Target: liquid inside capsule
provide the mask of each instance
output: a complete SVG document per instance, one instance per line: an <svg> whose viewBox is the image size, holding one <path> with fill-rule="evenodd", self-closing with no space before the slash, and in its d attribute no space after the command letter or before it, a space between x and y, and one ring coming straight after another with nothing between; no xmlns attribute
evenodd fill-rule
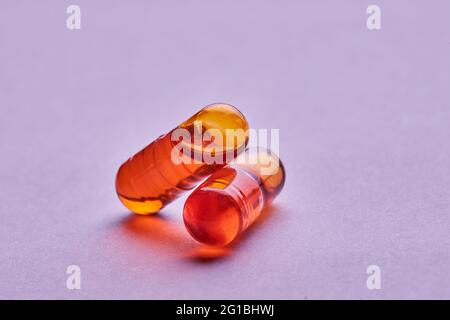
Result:
<svg viewBox="0 0 450 320"><path fill-rule="evenodd" d="M285 180L285 172L283 164L276 155L265 150L261 152L251 151L241 155L235 160L225 167L216 172L201 184L187 199L184 208L183 216L185 225L189 233L198 241L208 245L217 246L222 246L230 243L241 233L249 227L259 216L262 210L272 202L284 186Z"/></svg>
<svg viewBox="0 0 450 320"><path fill-rule="evenodd" d="M158 138L121 165L116 176L116 191L121 202L131 211L138 214L149 214L157 212L166 205L177 198L184 192L193 188L205 177L221 168L245 149L248 141L248 125L247 121L241 112L233 106L226 104L214 104L205 107L193 116L168 133Z"/></svg>

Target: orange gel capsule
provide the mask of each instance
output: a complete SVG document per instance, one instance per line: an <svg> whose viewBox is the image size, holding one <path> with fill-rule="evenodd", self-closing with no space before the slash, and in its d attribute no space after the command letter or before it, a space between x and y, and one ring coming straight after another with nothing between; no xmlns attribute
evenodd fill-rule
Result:
<svg viewBox="0 0 450 320"><path fill-rule="evenodd" d="M242 154L228 165L213 174L198 187L193 192L186 201L183 216L185 225L189 233L198 241L208 245L217 246L223 246L231 242L257 219L263 209L270 204L283 188L285 180L285 171L282 163L277 156L267 151L261 152L252 151ZM256 161L248 161L250 155L257 157ZM267 163L276 164L276 166L268 168ZM246 157L245 163L239 161Z"/></svg>
<svg viewBox="0 0 450 320"><path fill-rule="evenodd" d="M248 124L242 113L233 106L226 104L214 104L205 107L193 116L168 133L161 136L121 165L116 176L116 191L121 202L131 211L138 214L150 214L156 212L178 197L185 191L194 188L202 179L226 165L226 161L234 158L246 147L248 140ZM207 150L210 156L214 156L214 161L204 156ZM215 137L222 134L221 139ZM209 131L214 133L208 135ZM230 131L232 135L228 135Z"/></svg>

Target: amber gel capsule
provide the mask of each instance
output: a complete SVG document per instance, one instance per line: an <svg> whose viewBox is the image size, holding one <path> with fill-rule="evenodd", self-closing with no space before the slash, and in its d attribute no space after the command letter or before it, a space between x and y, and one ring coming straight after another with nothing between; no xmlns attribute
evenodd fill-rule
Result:
<svg viewBox="0 0 450 320"><path fill-rule="evenodd" d="M214 104L205 107L190 118L168 133L161 136L121 165L116 176L116 190L120 200L131 211L138 214L150 214L156 212L181 195L184 191L193 189L203 178L226 165L227 159L231 160L244 150L248 140L248 124L242 113L233 106L226 104ZM205 155L209 155L208 159Z"/></svg>
<svg viewBox="0 0 450 320"><path fill-rule="evenodd" d="M208 245L217 246L222 246L231 242L257 219L263 209L270 204L282 189L285 181L285 171L282 163L276 155L265 150L263 151L251 151L242 154L228 165L213 174L194 190L185 203L183 216L185 225L190 234L198 241Z"/></svg>

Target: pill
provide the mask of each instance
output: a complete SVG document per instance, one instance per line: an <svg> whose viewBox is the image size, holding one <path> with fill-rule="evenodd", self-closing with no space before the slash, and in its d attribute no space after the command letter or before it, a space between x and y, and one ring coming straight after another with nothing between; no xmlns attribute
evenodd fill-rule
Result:
<svg viewBox="0 0 450 320"><path fill-rule="evenodd" d="M161 136L123 163L117 172L115 185L117 194L123 205L136 214L153 214L177 198L184 192L192 189L207 176L221 168L243 151L248 143L248 124L243 114L236 108L227 104L220 103L207 106L166 134Z"/></svg>
<svg viewBox="0 0 450 320"><path fill-rule="evenodd" d="M183 212L183 218L185 226L194 239L207 245L216 246L223 246L231 242L251 225L260 215L262 210L271 203L283 188L285 181L285 169L279 158L269 150L262 151L248 151L240 155L226 166L217 171L209 177L192 192L186 200Z"/></svg>

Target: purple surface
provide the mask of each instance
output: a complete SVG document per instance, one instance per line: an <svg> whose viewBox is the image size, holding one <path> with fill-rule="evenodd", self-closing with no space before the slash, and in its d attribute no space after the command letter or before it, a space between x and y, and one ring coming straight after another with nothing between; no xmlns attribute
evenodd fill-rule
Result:
<svg viewBox="0 0 450 320"><path fill-rule="evenodd" d="M448 1L319 1L243 1L233 4L226 1L75 1L82 9L82 30L70 31L65 27L67 1L2 1L0 5L0 298L146 298L150 299L181 298L295 298L450 298L450 109L450 5ZM254 128L280 128L281 155L287 170L287 184L262 223L252 228L227 256L206 262L196 258L197 243L190 238L181 223L182 198L154 218L133 217L121 206L114 192L115 171L126 158L197 111L202 106L218 100L239 106ZM374 2L382 7L382 30L373 32L366 29L366 7ZM82 290L67 290L65 269L71 264L80 265L82 273ZM381 266L381 290L366 289L366 267L372 264Z"/></svg>

